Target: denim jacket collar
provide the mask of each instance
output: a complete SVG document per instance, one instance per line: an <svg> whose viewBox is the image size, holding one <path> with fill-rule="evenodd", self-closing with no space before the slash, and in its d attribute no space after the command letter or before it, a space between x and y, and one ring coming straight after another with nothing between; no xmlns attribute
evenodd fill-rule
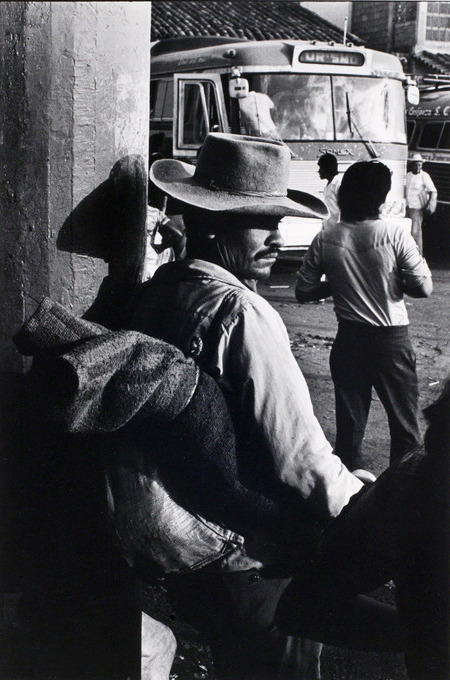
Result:
<svg viewBox="0 0 450 680"><path fill-rule="evenodd" d="M168 281L173 282L171 283L188 279L204 278L210 278L246 291L250 288L242 282L233 274L219 265L200 259L188 259L183 261L173 262L162 266L156 271L152 280L156 283Z"/></svg>

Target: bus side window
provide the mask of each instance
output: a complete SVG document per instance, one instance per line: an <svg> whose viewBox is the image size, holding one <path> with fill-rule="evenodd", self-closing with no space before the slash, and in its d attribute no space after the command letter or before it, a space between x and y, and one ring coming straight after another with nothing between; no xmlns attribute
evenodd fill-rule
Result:
<svg viewBox="0 0 450 680"><path fill-rule="evenodd" d="M444 129L441 136L439 143L439 148L441 149L450 150L450 123L446 122L444 126Z"/></svg>
<svg viewBox="0 0 450 680"><path fill-rule="evenodd" d="M424 126L421 134L417 144L418 148L424 148L433 149L437 148L439 140L443 127L443 123L435 122L427 122Z"/></svg>
<svg viewBox="0 0 450 680"><path fill-rule="evenodd" d="M182 146L197 146L201 144L206 136L210 131L219 127L219 118L216 94L214 84L206 81L202 82L191 82L187 81L182 83L184 89L183 106L183 115Z"/></svg>
<svg viewBox="0 0 450 680"><path fill-rule="evenodd" d="M152 82L151 87L151 119L162 120L170 120L173 116L173 80L160 80Z"/></svg>

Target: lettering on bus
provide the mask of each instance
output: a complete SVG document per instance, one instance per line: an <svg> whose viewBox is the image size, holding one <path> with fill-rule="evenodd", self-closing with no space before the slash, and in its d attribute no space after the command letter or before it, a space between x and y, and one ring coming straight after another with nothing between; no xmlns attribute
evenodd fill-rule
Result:
<svg viewBox="0 0 450 680"><path fill-rule="evenodd" d="M314 50L306 50L301 52L298 59L300 63L319 64L329 64L342 65L361 66L364 64L365 58L363 54L359 52L336 51Z"/></svg>
<svg viewBox="0 0 450 680"><path fill-rule="evenodd" d="M415 108L411 108L407 110L407 115L413 118L414 117L450 117L450 104L443 107L438 105L435 109Z"/></svg>
<svg viewBox="0 0 450 680"><path fill-rule="evenodd" d="M350 149L346 148L337 148L321 147L318 151L318 156L327 153L333 154L337 156L354 156L354 152Z"/></svg>

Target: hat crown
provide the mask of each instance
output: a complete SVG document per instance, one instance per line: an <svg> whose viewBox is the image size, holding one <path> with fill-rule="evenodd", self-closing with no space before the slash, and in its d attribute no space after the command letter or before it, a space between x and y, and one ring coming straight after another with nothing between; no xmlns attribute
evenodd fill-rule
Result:
<svg viewBox="0 0 450 680"><path fill-rule="evenodd" d="M175 159L156 160L150 167L150 180L161 190L185 204L206 210L261 215L305 217L323 217L328 214L325 204L312 194L288 188L291 152L284 143L267 139L224 133L209 133L204 141L195 166Z"/></svg>
<svg viewBox="0 0 450 680"><path fill-rule="evenodd" d="M423 158L421 154L417 152L413 153L412 153L409 158L410 161L423 161Z"/></svg>
<svg viewBox="0 0 450 680"><path fill-rule="evenodd" d="M290 156L288 148L281 142L246 136L223 133L210 133L206 138L199 155L194 175L195 181L210 189L217 189L239 194L266 197L277 196L286 196L288 187Z"/></svg>

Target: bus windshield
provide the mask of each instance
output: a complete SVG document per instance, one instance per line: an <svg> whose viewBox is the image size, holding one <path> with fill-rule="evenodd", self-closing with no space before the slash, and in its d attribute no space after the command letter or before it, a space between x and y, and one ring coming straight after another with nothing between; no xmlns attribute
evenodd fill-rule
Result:
<svg viewBox="0 0 450 680"><path fill-rule="evenodd" d="M377 142L389 142L406 143L405 121L404 114L404 93L402 85L399 81L386 78L356 77L348 77L338 76L333 78L333 92L336 133L336 140L354 140L361 136L366 139Z"/></svg>
<svg viewBox="0 0 450 680"><path fill-rule="evenodd" d="M249 100L239 100L243 131L247 134L259 134L281 138L285 143L305 140L332 140L355 141L362 139L377 142L406 143L404 112L404 94L401 82L387 78L292 74L247 74L250 85Z"/></svg>

